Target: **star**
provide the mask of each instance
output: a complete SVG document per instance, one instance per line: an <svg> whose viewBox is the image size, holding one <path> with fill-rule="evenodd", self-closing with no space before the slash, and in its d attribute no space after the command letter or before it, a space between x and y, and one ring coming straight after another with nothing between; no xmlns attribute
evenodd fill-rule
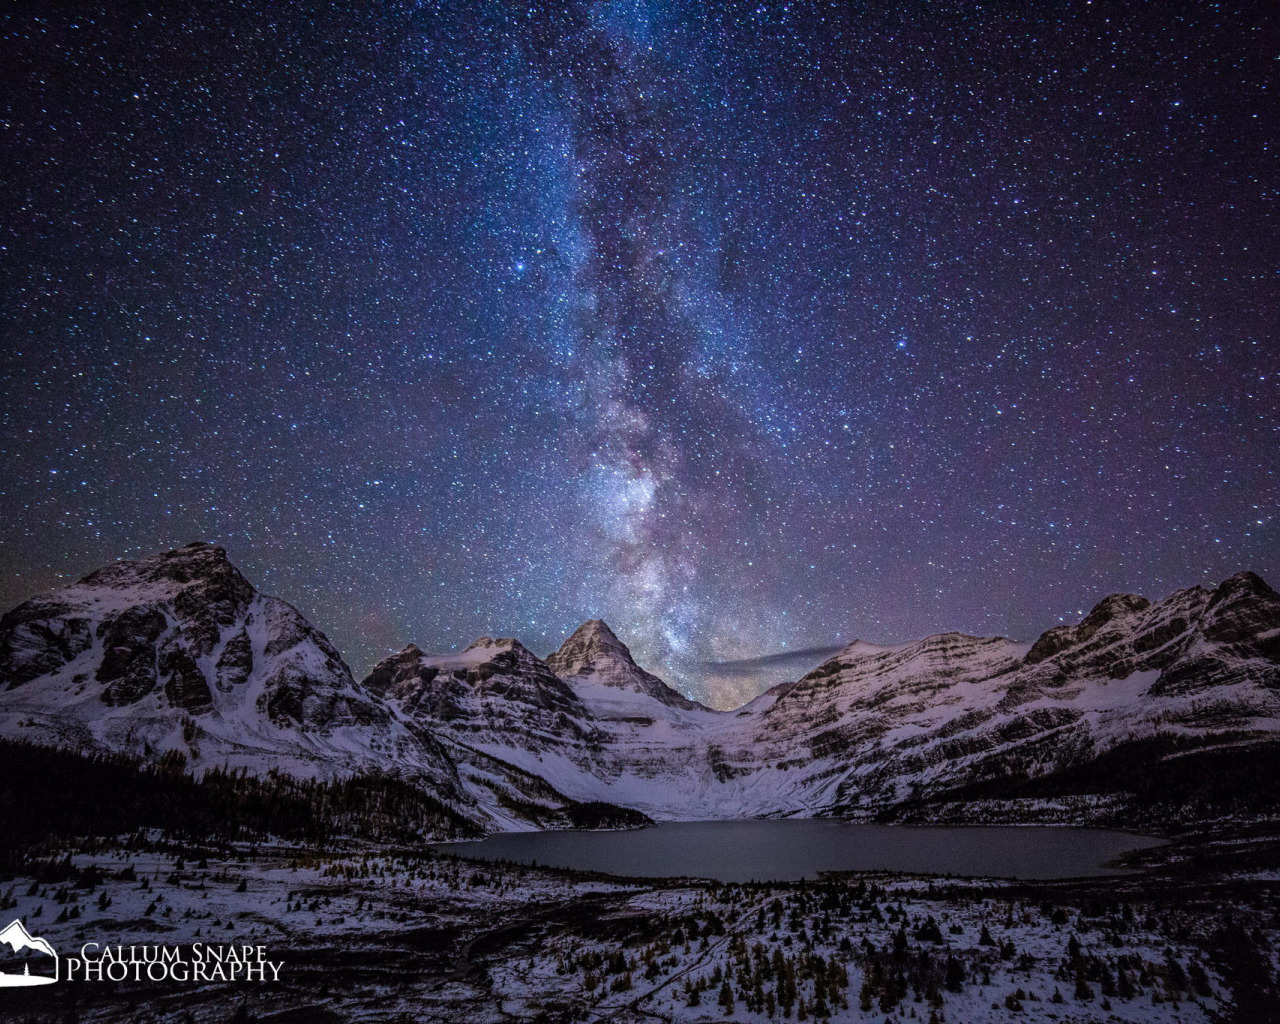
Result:
<svg viewBox="0 0 1280 1024"><path fill-rule="evenodd" d="M525 7L468 0L320 12L253 2L208 12L17 11L0 39L7 185L0 197L6 312L0 332L0 610L112 560L205 539L220 542L254 582L298 605L338 646L357 674L410 641L429 651L512 634L546 654L586 617L606 618L643 665L699 700L731 707L805 667L770 653L828 649L857 637L891 643L950 629L1028 639L1113 590L1157 595L1247 569L1280 576L1275 431L1280 354L1272 310L1277 209L1266 193L1277 145L1271 68L1246 19L1181 8L971 7L651 3ZM716 677L709 663L759 663L759 673Z"/></svg>

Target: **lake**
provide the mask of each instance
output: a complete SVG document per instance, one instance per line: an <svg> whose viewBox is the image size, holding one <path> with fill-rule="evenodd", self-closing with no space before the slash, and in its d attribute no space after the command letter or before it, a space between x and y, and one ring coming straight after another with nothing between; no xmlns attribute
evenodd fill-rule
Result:
<svg viewBox="0 0 1280 1024"><path fill-rule="evenodd" d="M1124 874L1107 863L1121 853L1162 844L1164 840L1132 833L1072 827L1032 826L891 826L816 819L673 822L631 831L502 833L477 842L438 844L433 849L462 856L641 877L700 877L726 882L814 880L822 871L891 870L916 873L1042 879Z"/></svg>

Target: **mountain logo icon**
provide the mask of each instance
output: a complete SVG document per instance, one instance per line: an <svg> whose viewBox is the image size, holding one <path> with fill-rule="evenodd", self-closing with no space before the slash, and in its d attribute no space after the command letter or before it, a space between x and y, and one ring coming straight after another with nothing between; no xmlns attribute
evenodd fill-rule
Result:
<svg viewBox="0 0 1280 1024"><path fill-rule="evenodd" d="M60 964L58 955L50 944L42 938L31 936L20 919L15 919L0 932L0 987L23 987L53 984L58 981Z"/></svg>

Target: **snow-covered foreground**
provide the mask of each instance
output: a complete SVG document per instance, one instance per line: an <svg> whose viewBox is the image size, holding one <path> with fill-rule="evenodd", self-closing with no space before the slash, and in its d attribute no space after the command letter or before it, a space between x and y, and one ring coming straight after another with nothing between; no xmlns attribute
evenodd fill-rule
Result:
<svg viewBox="0 0 1280 1024"><path fill-rule="evenodd" d="M282 851L250 857L118 848L83 851L0 885L4 922L16 917L67 957L87 942L138 947L200 943L253 944L284 965L278 983L70 983L5 996L4 1020L225 1022L230 1019L293 1021L808 1021L1170 1021L1258 1020L1274 995L1280 925L1280 888L1268 877L1173 882L1130 878L1089 883L1027 884L861 874L798 885L654 884L459 861L451 857L373 850L337 855Z"/></svg>

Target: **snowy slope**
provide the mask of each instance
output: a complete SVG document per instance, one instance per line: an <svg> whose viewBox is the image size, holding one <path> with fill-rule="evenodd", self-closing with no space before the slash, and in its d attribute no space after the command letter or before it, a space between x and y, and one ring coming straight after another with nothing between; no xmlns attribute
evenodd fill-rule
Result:
<svg viewBox="0 0 1280 1024"><path fill-rule="evenodd" d="M461 652L433 656L410 644L357 683L327 639L285 602L258 594L216 547L200 544L108 567L63 590L32 599L0 619L0 736L155 756L178 750L195 766L223 765L323 776L373 769L404 775L486 828L514 829L625 821L580 804L612 804L667 819L826 814L885 815L947 802L1009 800L1029 781L1077 778L1116 757L1146 777L1160 759L1193 759L1200 751L1255 751L1280 742L1280 598L1255 574L1241 573L1212 590L1194 587L1155 603L1134 595L1110 595L1077 625L1055 627L1031 644L948 633L889 647L858 640L798 681L775 687L735 712L714 711L688 699L642 668L604 622L590 619L543 661L514 639L482 638ZM1103 771L1102 796L1122 801L1137 782ZM1034 817L1044 809L1023 802L1008 815Z"/></svg>
<svg viewBox="0 0 1280 1024"><path fill-rule="evenodd" d="M539 812L533 818L503 806L491 787L478 785L428 730L375 689L360 687L329 640L284 601L258 594L216 546L194 543L178 550L109 566L60 591L36 597L0 618L0 736L84 750L104 749L152 758L176 751L197 771L210 766L244 767L258 774L277 769L299 777L330 777L365 770L391 771L413 781L484 827L513 828L547 824L543 816L566 806L560 794L540 791ZM477 770L503 782L512 771L491 757L476 756ZM503 794L540 787L515 773L519 781L504 785ZM569 701L573 693L548 673L549 682ZM479 664L495 652L479 650L471 659Z"/></svg>
<svg viewBox="0 0 1280 1024"><path fill-rule="evenodd" d="M659 818L730 818L754 815L875 814L979 785L1051 777L1095 763L1106 753L1156 740L1178 744L1177 754L1272 741L1280 721L1280 599L1256 576L1243 572L1213 591L1192 587L1155 604L1134 595L1111 595L1077 626L1056 627L1032 644L952 633L891 647L856 641L800 680L776 687L737 711L721 712L669 697L649 681L603 622L590 620L536 670L557 669L579 702L560 709L565 718L553 726L521 709L499 710L489 696L487 715L432 719L433 732L462 729L469 744L548 779L560 791L578 800L607 800Z"/></svg>
<svg viewBox="0 0 1280 1024"><path fill-rule="evenodd" d="M552 671L575 687L582 685L608 688L648 695L661 703L686 710L705 710L702 705L683 696L656 676L643 670L635 663L627 646L622 643L603 620L592 619L583 623L565 642L560 649L547 657L547 664Z"/></svg>
<svg viewBox="0 0 1280 1024"><path fill-rule="evenodd" d="M321 763L353 768L370 750L390 754L406 740L405 729L396 727L384 706L360 692L336 649L288 603L258 594L229 562L221 548L198 544L135 562L122 562L91 574L74 586L31 600L0 619L0 731L7 736L148 754L178 749L195 764L226 763L312 774Z"/></svg>

